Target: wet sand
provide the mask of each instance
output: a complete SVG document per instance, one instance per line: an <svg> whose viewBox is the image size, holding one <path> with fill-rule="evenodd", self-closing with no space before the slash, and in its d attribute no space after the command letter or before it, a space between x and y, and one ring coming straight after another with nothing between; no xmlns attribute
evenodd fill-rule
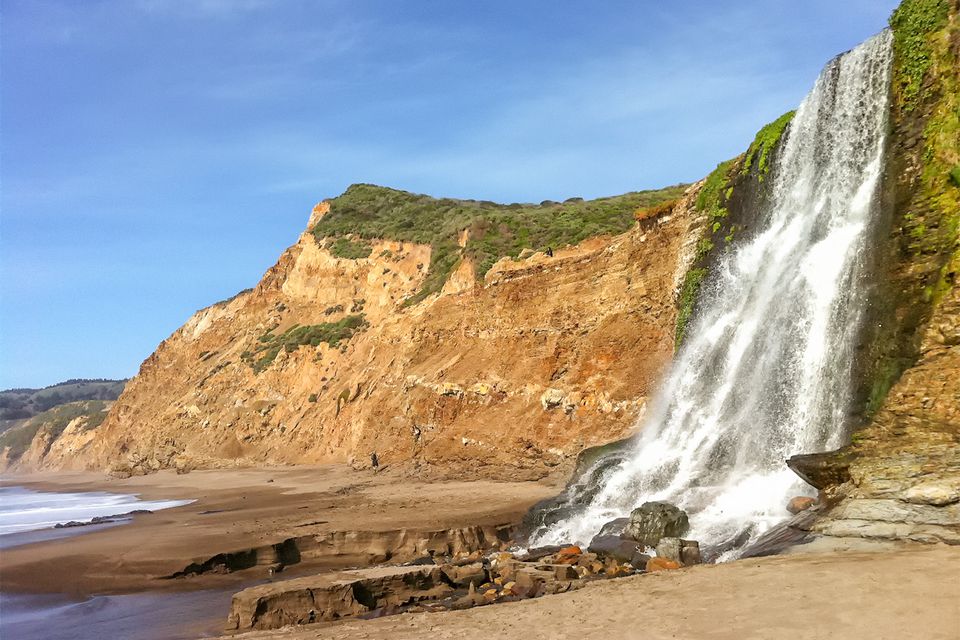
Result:
<svg viewBox="0 0 960 640"><path fill-rule="evenodd" d="M39 474L4 477L3 483L56 491L101 491L136 493L147 499L196 499L192 504L134 517L131 523L58 539L17 546L3 551L0 591L7 593L58 593L80 598L95 594L234 588L264 577L263 566L227 574L209 574L173 580L163 578L216 554L278 543L287 538L339 531L387 531L407 528L421 530L517 522L533 503L558 491L558 487L536 482L419 482L389 472L356 471L342 464L310 467L197 471L183 475L167 472L121 480L106 479L102 474L82 473Z"/></svg>
<svg viewBox="0 0 960 640"><path fill-rule="evenodd" d="M927 547L916 545L886 552L805 554L747 560L593 583L576 592L455 612L407 614L366 621L350 621L324 626L292 628L230 636L234 640L351 640L386 638L393 640L521 638L525 640L575 639L580 640L642 639L647 640L888 640L955 640L960 637L960 547Z"/></svg>

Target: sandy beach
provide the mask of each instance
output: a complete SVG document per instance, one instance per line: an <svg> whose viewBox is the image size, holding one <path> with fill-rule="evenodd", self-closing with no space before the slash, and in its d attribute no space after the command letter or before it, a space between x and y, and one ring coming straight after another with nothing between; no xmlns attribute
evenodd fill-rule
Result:
<svg viewBox="0 0 960 640"><path fill-rule="evenodd" d="M5 549L0 587L6 593L57 593L80 596L162 590L173 591L230 587L267 576L263 566L230 573L210 573L177 579L164 578L213 556L276 544L288 538L340 532L428 531L480 525L516 524L533 503L556 492L558 487L534 482L423 482L386 472L355 471L344 464L312 467L196 471L185 475L166 472L120 480L106 479L102 474L84 473L36 474L4 477L4 484L56 491L103 491L138 494L143 498L194 499L189 505L136 516L131 523L77 535ZM310 565L306 561L291 569L330 568L351 558Z"/></svg>
<svg viewBox="0 0 960 640"><path fill-rule="evenodd" d="M345 465L302 468L199 471L184 475L164 473L116 481L88 473L38 474L4 479L4 483L48 490L130 492L146 498L196 499L192 504L134 517L131 523L11 548L3 551L2 591L33 603L79 602L46 627L24 626L21 638L94 638L136 629L141 638L194 638L220 634L233 591L270 580L263 565L227 573L207 572L174 579L167 577L215 555L279 543L286 538L334 532L421 531L518 522L531 504L558 491L557 485L529 482L422 482L385 472L355 471ZM960 639L960 547L905 545L876 552L798 553L592 583L577 592L456 612L410 614L231 636L254 639L467 638L511 637L521 634L526 638L713 638L724 640L751 638L891 638ZM286 568L277 580L342 567L359 561L350 555L324 559L310 558Z"/></svg>

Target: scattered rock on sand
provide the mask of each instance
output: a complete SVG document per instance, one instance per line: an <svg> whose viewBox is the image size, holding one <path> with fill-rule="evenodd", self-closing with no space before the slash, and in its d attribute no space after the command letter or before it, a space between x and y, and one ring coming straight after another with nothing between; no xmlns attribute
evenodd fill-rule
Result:
<svg viewBox="0 0 960 640"><path fill-rule="evenodd" d="M645 570L648 572L654 572L658 571L680 569L680 564L674 561L659 557L655 557L648 560Z"/></svg>

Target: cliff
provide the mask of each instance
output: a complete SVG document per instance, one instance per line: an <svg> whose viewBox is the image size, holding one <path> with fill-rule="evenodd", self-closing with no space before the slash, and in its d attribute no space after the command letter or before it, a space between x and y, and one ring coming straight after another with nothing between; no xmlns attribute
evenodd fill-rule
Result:
<svg viewBox="0 0 960 640"><path fill-rule="evenodd" d="M893 103L886 183L886 235L878 239L876 254L876 284L869 316L873 327L863 345L866 375L863 382L864 418L848 446L834 452L794 457L789 464L823 493L827 506L811 529L831 537L877 540L905 539L960 543L960 292L956 278L960 264L960 3L944 0L906 0L890 18L895 37Z"/></svg>
<svg viewBox="0 0 960 640"><path fill-rule="evenodd" d="M149 356L94 435L78 440L65 432L58 447L76 455L23 457L18 468L86 467L128 474L159 469L346 461L365 466L376 451L380 464L403 465L414 471L539 477L587 447L628 434L673 352L677 290L704 222L693 206L695 189L678 202L650 208L684 192L681 188L598 201L511 207L507 214L536 217L528 247L552 229L538 222L545 212L553 221L576 215L610 220L626 232L588 237L571 246L549 245L552 257L512 241L511 256L490 260L493 233L474 219L456 235L455 262L424 296L437 264L437 236L411 242L362 237L357 233L320 234L320 223L360 191L390 200L415 196L363 184L314 208L307 229L252 290L198 312ZM392 216L399 204L384 209Z"/></svg>

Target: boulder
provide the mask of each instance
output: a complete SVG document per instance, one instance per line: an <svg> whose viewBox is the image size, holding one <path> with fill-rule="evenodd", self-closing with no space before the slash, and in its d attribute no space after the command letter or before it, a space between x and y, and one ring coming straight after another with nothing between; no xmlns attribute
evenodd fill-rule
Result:
<svg viewBox="0 0 960 640"><path fill-rule="evenodd" d="M679 563L681 562L681 557L682 543L680 538L674 537L665 537L660 539L655 548L657 557L673 561Z"/></svg>
<svg viewBox="0 0 960 640"><path fill-rule="evenodd" d="M660 540L656 547L657 557L664 558L678 563L683 566L689 566L702 563L699 546L699 543L695 541L669 537L665 537Z"/></svg>
<svg viewBox="0 0 960 640"><path fill-rule="evenodd" d="M450 582L452 584L459 587L477 586L487 582L488 576L482 563L478 562L459 566L453 565L444 565L441 567L444 574Z"/></svg>
<svg viewBox="0 0 960 640"><path fill-rule="evenodd" d="M681 544L680 563L684 566L690 566L703 563L698 542L690 540L681 540Z"/></svg>
<svg viewBox="0 0 960 640"><path fill-rule="evenodd" d="M647 563L651 560L651 556L644 553L638 552L630 559L630 564L636 569L641 570L645 570Z"/></svg>
<svg viewBox="0 0 960 640"><path fill-rule="evenodd" d="M576 564L583 552L580 546L570 546L560 549L554 556L554 564Z"/></svg>
<svg viewBox="0 0 960 640"><path fill-rule="evenodd" d="M623 535L628 538L636 541L645 546L655 547L662 537L679 537L685 534L689 529L689 521L686 513L674 505L664 502L648 502L631 512L630 518Z"/></svg>
<svg viewBox="0 0 960 640"><path fill-rule="evenodd" d="M796 496L789 501L786 508L790 513L795 515L812 507L816 501L814 498L805 496Z"/></svg>
<svg viewBox="0 0 960 640"><path fill-rule="evenodd" d="M594 554L611 557L622 563L629 562L638 550L638 545L636 541L625 539L617 535L598 535L593 538L587 550Z"/></svg>
<svg viewBox="0 0 960 640"><path fill-rule="evenodd" d="M528 562L540 560L547 556L554 555L565 547L558 545L551 545L549 546L539 547L527 550L527 552L516 557L516 560L523 562ZM502 553L501 555L512 557L507 553Z"/></svg>
<svg viewBox="0 0 960 640"><path fill-rule="evenodd" d="M542 592L544 585L556 582L555 573L552 571L525 568L517 571L515 580L516 586L521 590L529 597L533 597L533 594Z"/></svg>
<svg viewBox="0 0 960 640"><path fill-rule="evenodd" d="M605 523L596 536L619 536L624 533L625 530L630 521L630 517L621 517Z"/></svg>

